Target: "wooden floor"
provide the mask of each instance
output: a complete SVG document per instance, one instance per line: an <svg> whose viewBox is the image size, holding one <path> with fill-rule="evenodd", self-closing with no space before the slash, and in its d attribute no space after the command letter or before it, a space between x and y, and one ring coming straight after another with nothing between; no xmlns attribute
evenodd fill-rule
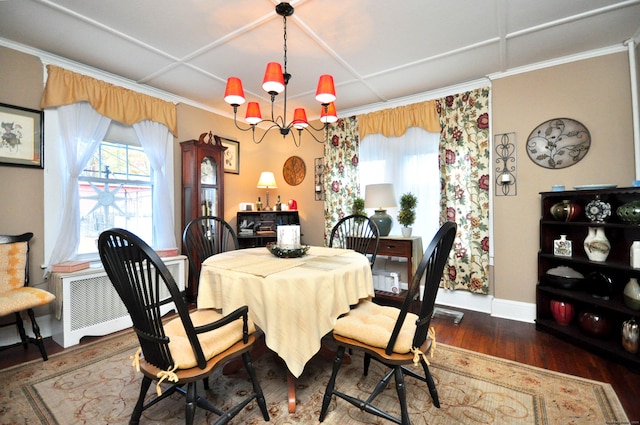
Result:
<svg viewBox="0 0 640 425"><path fill-rule="evenodd" d="M549 334L535 330L534 324L494 318L482 313L463 310L458 310L464 312L464 317L460 325L455 325L451 318L437 317L431 321L435 327L438 342L479 352L559 372L610 383L619 397L631 423L640 424L640 376L627 368L577 347ZM21 348L15 348L0 352L0 369L29 360L40 358L38 349L31 344L26 351ZM47 337L46 343L49 355L65 350Z"/></svg>

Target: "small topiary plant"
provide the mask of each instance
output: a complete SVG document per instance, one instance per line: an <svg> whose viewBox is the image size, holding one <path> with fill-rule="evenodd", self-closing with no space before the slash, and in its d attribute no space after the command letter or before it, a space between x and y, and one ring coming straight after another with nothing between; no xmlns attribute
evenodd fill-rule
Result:
<svg viewBox="0 0 640 425"><path fill-rule="evenodd" d="M359 197L356 197L353 202L352 209L352 214L366 215L364 210L364 206L365 202L363 198Z"/></svg>
<svg viewBox="0 0 640 425"><path fill-rule="evenodd" d="M409 192L402 195L400 199L400 210L397 218L399 223L404 227L410 227L415 221L416 215L415 210L417 203L417 198L411 193Z"/></svg>

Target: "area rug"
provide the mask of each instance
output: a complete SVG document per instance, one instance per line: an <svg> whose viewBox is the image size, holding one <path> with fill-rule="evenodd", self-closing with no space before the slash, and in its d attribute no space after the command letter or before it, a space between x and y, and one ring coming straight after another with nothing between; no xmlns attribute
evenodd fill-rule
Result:
<svg viewBox="0 0 640 425"><path fill-rule="evenodd" d="M553 372L445 345L439 343L431 368L440 396L441 409L432 405L426 386L411 378L406 378L411 420L413 425L462 424L473 425L612 424L629 423L613 388L608 384ZM132 368L130 357L138 344L131 332L70 349L50 357L49 362L35 361L0 371L0 424L127 424L136 400L141 376ZM298 405L295 413L288 413L286 375L283 363L270 352L254 362L267 400L272 424L317 424L325 387L331 370L331 361L318 357L309 362L297 384ZM218 373L211 380L211 391L201 393L225 410L237 395L241 395L251 387L244 369L228 376ZM344 392L366 391L375 386L380 377L381 368L373 361L368 377L362 376L362 357L354 353L351 364L343 366L337 380L337 388ZM145 411L141 424L184 424L184 400L175 396ZM388 422L364 413L342 400L334 399L323 424L384 424ZM230 424L258 424L264 422L254 401ZM382 407L397 412L394 384L378 398ZM195 424L211 424L218 416L198 409Z"/></svg>

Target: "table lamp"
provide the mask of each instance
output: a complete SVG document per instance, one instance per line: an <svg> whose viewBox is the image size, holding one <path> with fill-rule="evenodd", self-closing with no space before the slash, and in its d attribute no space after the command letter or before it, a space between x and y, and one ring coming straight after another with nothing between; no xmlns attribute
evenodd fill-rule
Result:
<svg viewBox="0 0 640 425"><path fill-rule="evenodd" d="M392 208L397 206L394 192L393 185L388 183L379 184L367 185L365 188L365 208L374 208L375 214L370 217L378 227L380 236L387 236L390 232L392 224L392 218L386 211L387 208Z"/></svg>
<svg viewBox="0 0 640 425"><path fill-rule="evenodd" d="M269 188L277 188L277 186L273 172L262 172L258 181L257 188L266 188L266 205L264 209L266 211L271 211L272 209L269 204Z"/></svg>

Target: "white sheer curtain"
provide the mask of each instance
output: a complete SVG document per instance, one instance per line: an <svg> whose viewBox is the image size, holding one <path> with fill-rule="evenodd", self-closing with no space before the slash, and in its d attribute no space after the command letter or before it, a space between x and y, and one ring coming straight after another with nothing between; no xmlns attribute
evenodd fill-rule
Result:
<svg viewBox="0 0 640 425"><path fill-rule="evenodd" d="M361 198L364 194L366 185L380 183L393 183L397 203L402 194L409 192L413 193L418 199L416 211L416 221L413 226L412 236L422 236L424 243L428 243L439 227L440 203L440 184L438 154L440 134L428 132L418 127L410 127L402 137L386 137L380 134L367 135L360 142L359 156ZM393 218L393 226L389 235L401 235L401 227L397 221L398 208L394 208L387 211ZM367 211L368 215L372 215L375 211Z"/></svg>
<svg viewBox="0 0 640 425"><path fill-rule="evenodd" d="M152 206L154 215L153 222L155 240L153 244L157 249L177 248L174 232L174 219L165 166L167 162L167 145L170 139L170 133L167 127L161 123L145 120L132 125L143 149L149 160L154 173Z"/></svg>
<svg viewBox="0 0 640 425"><path fill-rule="evenodd" d="M51 265L71 259L75 256L79 244L80 220L78 178L84 167L107 132L111 119L96 112L86 101L72 104L58 107L60 144L67 167L67 175L62 188L64 195L64 203L61 223L47 269L49 273Z"/></svg>

